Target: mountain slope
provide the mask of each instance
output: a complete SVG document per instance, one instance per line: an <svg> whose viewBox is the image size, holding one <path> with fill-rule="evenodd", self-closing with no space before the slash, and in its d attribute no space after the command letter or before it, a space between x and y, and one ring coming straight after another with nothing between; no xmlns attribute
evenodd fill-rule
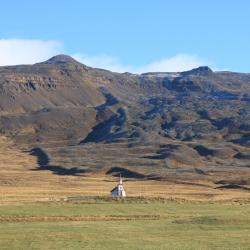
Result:
<svg viewBox="0 0 250 250"><path fill-rule="evenodd" d="M50 159L45 166L38 166L38 170L44 167L53 172L52 166L59 166L68 169L76 168L82 171L64 172L70 174L100 171L111 174L114 167L134 172L145 178L166 179L207 179L215 182L220 181L242 183L249 184L245 173L249 170L250 148L250 74L245 74L229 72L214 72L207 67L202 67L185 72L169 73L162 72L137 75L128 73L120 74L88 67L65 55L58 55L45 62L32 65L27 65L0 67L0 131L2 135L10 137L21 148L28 150L39 148Z"/></svg>

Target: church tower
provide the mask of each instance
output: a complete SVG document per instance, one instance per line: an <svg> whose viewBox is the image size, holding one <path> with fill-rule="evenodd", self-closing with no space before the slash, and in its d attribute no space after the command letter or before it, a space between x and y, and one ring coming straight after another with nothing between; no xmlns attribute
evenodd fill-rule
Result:
<svg viewBox="0 0 250 250"><path fill-rule="evenodd" d="M126 194L125 190L123 186L123 182L122 180L121 173L119 177L119 182L117 186L112 190L111 191L111 196L114 197L125 197L126 195Z"/></svg>

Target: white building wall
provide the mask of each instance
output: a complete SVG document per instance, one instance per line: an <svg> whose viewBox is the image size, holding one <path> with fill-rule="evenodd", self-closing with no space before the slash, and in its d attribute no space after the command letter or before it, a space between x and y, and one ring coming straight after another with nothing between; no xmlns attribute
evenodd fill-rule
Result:
<svg viewBox="0 0 250 250"><path fill-rule="evenodd" d="M125 197L126 195L126 193L122 185L120 184L118 185L117 186L111 193L112 196L115 197Z"/></svg>

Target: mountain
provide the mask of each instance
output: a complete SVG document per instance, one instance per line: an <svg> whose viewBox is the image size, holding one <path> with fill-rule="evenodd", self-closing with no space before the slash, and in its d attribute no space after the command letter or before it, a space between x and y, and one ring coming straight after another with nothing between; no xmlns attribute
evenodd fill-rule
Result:
<svg viewBox="0 0 250 250"><path fill-rule="evenodd" d="M250 74L227 72L213 72L210 68L205 66L185 72L151 72L143 74L116 73L105 70L88 67L65 55L58 55L44 62L31 65L24 65L0 67L0 134L14 141L18 148L36 157L38 162L37 170L49 170L55 174L76 175L86 172L101 172L109 174L120 172L129 177L156 179L202 179L232 184L250 184L249 174L250 150Z"/></svg>

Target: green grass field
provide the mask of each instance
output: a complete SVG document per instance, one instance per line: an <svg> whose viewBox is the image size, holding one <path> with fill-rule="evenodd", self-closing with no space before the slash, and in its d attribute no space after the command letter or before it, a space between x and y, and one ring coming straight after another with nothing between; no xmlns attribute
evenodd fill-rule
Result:
<svg viewBox="0 0 250 250"><path fill-rule="evenodd" d="M237 202L218 203L171 201L159 199L128 199L121 201L99 199L101 200L87 200L80 202L69 202L37 203L14 205L0 205L0 249L92 249L112 250L125 249L228 249L250 249L250 204Z"/></svg>

